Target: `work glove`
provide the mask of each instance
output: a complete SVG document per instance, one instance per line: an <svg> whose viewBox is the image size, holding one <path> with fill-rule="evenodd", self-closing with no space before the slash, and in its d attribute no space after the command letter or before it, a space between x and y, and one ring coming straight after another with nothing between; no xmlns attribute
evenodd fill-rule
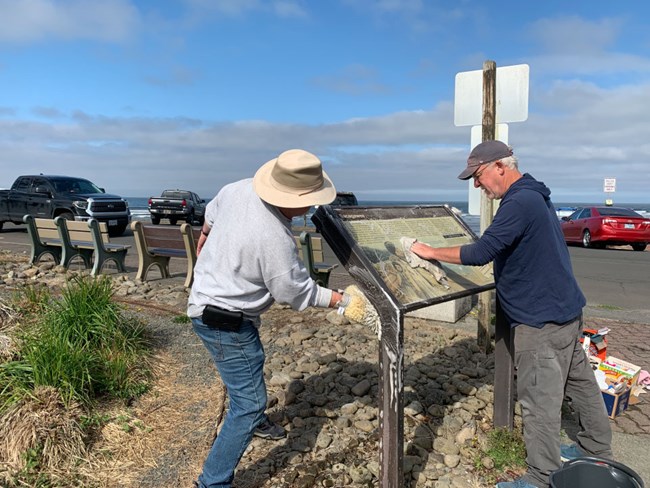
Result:
<svg viewBox="0 0 650 488"><path fill-rule="evenodd" d="M342 313L346 318L352 322L362 324L368 328L376 335L380 336L381 326L379 316L375 308L356 285L349 285L343 292L343 298L339 305L339 313Z"/></svg>
<svg viewBox="0 0 650 488"><path fill-rule="evenodd" d="M416 242L416 238L401 237L400 240L406 261L413 268L422 267L432 274L438 283L442 285L446 290L450 289L446 273L439 262L436 260L426 260L421 258L410 250L412 245Z"/></svg>

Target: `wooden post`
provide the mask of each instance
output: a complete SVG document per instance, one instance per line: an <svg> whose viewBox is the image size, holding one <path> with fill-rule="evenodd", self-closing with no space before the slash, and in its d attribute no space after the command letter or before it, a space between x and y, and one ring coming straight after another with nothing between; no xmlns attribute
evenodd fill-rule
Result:
<svg viewBox="0 0 650 488"><path fill-rule="evenodd" d="M495 308L496 328L496 335L494 397L494 426L512 429L514 423L514 349L512 332L506 320L498 300ZM485 61L483 68L483 98L482 141L494 140L496 129L496 63L492 61ZM487 354L491 349L491 334L492 300L493 292L489 291L479 294L479 313L478 342ZM489 227L493 219L494 210L493 201L487 198L484 192L481 192L481 203L480 226L482 233Z"/></svg>
<svg viewBox="0 0 650 488"><path fill-rule="evenodd" d="M483 105L482 128L482 141L494 140L495 136L496 120L496 62L488 60L484 62L483 69ZM479 309L477 339L478 344L486 354L492 351L491 337L492 327L491 319L492 315L492 292L489 291L479 294ZM486 230L492 222L493 216L493 202L485 196L485 192L481 192L480 226L481 234Z"/></svg>

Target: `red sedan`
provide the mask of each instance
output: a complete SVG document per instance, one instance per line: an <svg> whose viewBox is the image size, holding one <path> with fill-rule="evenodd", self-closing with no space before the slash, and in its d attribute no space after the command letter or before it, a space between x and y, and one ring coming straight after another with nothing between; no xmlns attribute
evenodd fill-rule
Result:
<svg viewBox="0 0 650 488"><path fill-rule="evenodd" d="M585 207L579 208L569 216L562 218L561 226L566 243L580 243L585 247L603 247L607 245L631 245L635 251L644 251L650 239L650 219L644 217L631 209L616 207L602 206L604 207Z"/></svg>

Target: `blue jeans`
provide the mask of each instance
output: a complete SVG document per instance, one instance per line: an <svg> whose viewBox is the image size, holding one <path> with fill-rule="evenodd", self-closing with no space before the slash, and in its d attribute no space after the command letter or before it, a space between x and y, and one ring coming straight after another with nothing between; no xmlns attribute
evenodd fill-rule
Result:
<svg viewBox="0 0 650 488"><path fill-rule="evenodd" d="M202 472L198 479L200 488L230 487L234 476L234 472L243 454L250 442L256 427L263 419L267 401L267 396L263 373L265 356L257 327L249 320L244 320L239 331L232 332L209 328L198 318L192 318L193 328L212 356L228 394L229 400L229 408L222 427L204 463Z"/></svg>

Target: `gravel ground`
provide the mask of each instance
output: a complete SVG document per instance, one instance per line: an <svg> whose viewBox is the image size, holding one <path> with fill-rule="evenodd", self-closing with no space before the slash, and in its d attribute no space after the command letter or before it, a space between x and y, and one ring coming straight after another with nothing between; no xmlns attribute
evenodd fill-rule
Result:
<svg viewBox="0 0 650 488"><path fill-rule="evenodd" d="M269 415L288 430L288 438L279 442L254 439L239 466L235 487L377 486L379 473L377 339L360 326L347 323L341 316L317 308L298 312L276 305L262 317L261 335L267 354L265 372L269 393ZM110 420L92 446L91 470L86 470L89 484L100 486L159 487L191 486L214 437L216 425L223 415L225 395L211 360L189 325L178 320L184 311L187 293L175 280L159 280L143 284L130 282L127 276L115 275L117 299L144 320L154 342L156 379L150 392L129 406L112 407ZM493 357L481 353L469 333L436 325L427 320L406 319L405 410L405 486L482 486L472 466L482 458L475 446L485 441L485 431L490 429ZM63 285L70 274L48 263L32 268L24 262L4 262L0 271L6 291L29 282L47 283L51 290Z"/></svg>
<svg viewBox="0 0 650 488"><path fill-rule="evenodd" d="M269 416L288 430L288 438L280 441L254 439L241 462L234 483L235 488L305 487L362 487L379 485L378 391L377 339L368 331L320 308L298 312L276 305L264 315L260 332L267 355L265 373L269 396ZM111 406L112 421L105 425L92 447L89 468L83 471L86 482L70 486L143 487L191 487L213 440L225 409L225 394L209 356L187 322L182 322L187 295L180 279L157 280L143 284L130 281L126 275L115 275L116 297L143 320L153 340L155 380L151 391L129 406ZM410 317L405 320L405 356L404 373L405 395L405 487L493 487L495 477L508 480L518 473L495 473L489 460L481 452L492 424L494 356L483 354L475 344L475 321L470 317L456 326ZM0 261L0 277L4 282L3 294L25 282L46 282L53 289L65 283L66 274L49 264L33 267L6 259Z"/></svg>

